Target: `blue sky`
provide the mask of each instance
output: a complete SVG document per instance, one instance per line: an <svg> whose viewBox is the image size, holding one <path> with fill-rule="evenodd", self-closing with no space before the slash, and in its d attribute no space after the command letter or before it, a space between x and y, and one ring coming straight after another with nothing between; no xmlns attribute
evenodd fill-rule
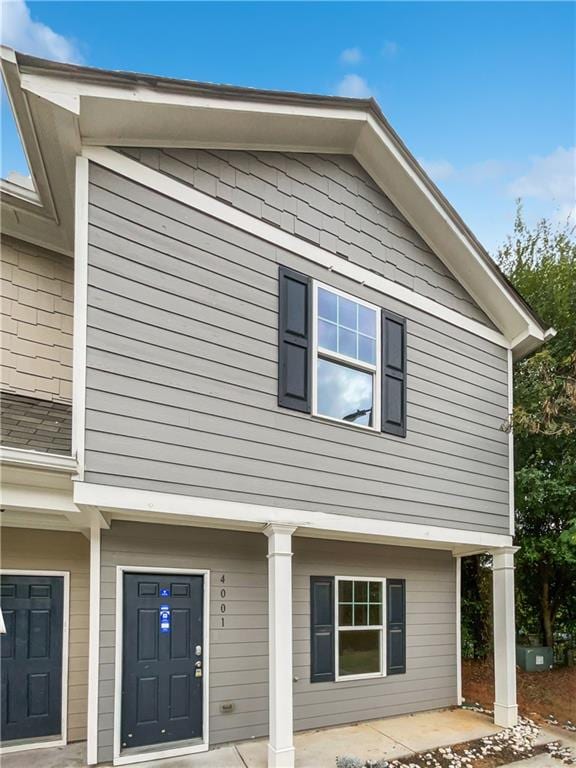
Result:
<svg viewBox="0 0 576 768"><path fill-rule="evenodd" d="M523 197L527 217L532 221L543 215L560 221L576 208L575 175L576 89L575 4L566 2L492 2L314 3L30 2L3 0L3 43L37 55L99 67L266 88L358 96L374 95L396 130L484 244L493 252L512 228L516 197ZM25 170L4 108L2 173Z"/></svg>

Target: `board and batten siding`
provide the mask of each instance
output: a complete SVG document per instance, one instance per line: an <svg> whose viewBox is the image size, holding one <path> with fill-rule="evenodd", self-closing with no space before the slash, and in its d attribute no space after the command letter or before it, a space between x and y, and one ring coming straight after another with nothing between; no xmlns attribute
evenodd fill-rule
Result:
<svg viewBox="0 0 576 768"><path fill-rule="evenodd" d="M262 533L230 532L180 526L113 521L110 529L101 532L101 606L99 684L98 761L110 761L113 756L114 695L116 619L116 577L118 565L158 568L173 568L210 570L209 718L211 745L266 735L268 731L268 665L267 540ZM219 709L224 702L234 702L234 712L222 714ZM221 606L225 604L225 627L221 626ZM225 598L221 597L223 587L226 591Z"/></svg>
<svg viewBox="0 0 576 768"><path fill-rule="evenodd" d="M3 569L29 570L68 571L70 575L68 690L68 726L67 737L69 742L86 740L88 669L89 598L89 541L80 533L3 527L1 538L1 565Z"/></svg>
<svg viewBox="0 0 576 768"><path fill-rule="evenodd" d="M508 437L500 428L507 417L507 351L486 340L364 286L99 167L90 164L86 428L86 482L258 504L499 533L508 533ZM408 433L406 438L371 433L277 407L278 268L280 263L408 318Z"/></svg>
<svg viewBox="0 0 576 768"><path fill-rule="evenodd" d="M177 179L217 199L313 243L326 250L384 276L486 325L494 326L466 291L355 159L350 155L227 150L127 148L123 152L152 168Z"/></svg>
<svg viewBox="0 0 576 768"><path fill-rule="evenodd" d="M455 561L450 552L293 537L293 547L294 721L295 731L337 725L457 705L457 691ZM406 673L380 678L319 683L310 683L310 576L346 576L400 578L406 580Z"/></svg>

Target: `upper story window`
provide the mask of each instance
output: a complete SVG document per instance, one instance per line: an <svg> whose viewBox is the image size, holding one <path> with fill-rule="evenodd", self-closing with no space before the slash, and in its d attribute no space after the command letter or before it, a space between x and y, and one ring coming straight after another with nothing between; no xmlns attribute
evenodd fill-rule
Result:
<svg viewBox="0 0 576 768"><path fill-rule="evenodd" d="M314 283L314 328L313 385L313 413L319 416L374 429L379 423L380 383L380 312L378 308L318 283Z"/></svg>
<svg viewBox="0 0 576 768"><path fill-rule="evenodd" d="M379 307L327 285L322 284L299 272L281 266L279 270L278 375L278 405L340 424L348 424L361 429L406 437L407 363L406 319L383 307Z"/></svg>

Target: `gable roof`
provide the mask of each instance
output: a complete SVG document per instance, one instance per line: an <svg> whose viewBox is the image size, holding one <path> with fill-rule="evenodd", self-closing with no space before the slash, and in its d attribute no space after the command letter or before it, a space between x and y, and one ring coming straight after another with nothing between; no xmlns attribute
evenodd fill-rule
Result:
<svg viewBox="0 0 576 768"><path fill-rule="evenodd" d="M86 146L166 146L340 153L353 155L501 331L517 358L530 352L555 333L546 327L498 268L474 235L414 158L373 99L357 99L264 90L89 68L40 59L2 48L2 70L27 151L38 194L38 201L19 200L13 189L2 188L4 229L11 235L73 254L73 227L75 159Z"/></svg>

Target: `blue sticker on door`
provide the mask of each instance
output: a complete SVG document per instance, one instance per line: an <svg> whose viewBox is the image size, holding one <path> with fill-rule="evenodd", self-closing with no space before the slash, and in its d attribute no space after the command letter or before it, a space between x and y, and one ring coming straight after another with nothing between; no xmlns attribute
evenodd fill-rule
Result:
<svg viewBox="0 0 576 768"><path fill-rule="evenodd" d="M160 605L160 633L166 633L170 632L171 623L170 614L170 607L167 605Z"/></svg>
<svg viewBox="0 0 576 768"><path fill-rule="evenodd" d="M169 597L170 595L170 589L168 588L161 588L160 591L160 596L163 597Z"/></svg>

